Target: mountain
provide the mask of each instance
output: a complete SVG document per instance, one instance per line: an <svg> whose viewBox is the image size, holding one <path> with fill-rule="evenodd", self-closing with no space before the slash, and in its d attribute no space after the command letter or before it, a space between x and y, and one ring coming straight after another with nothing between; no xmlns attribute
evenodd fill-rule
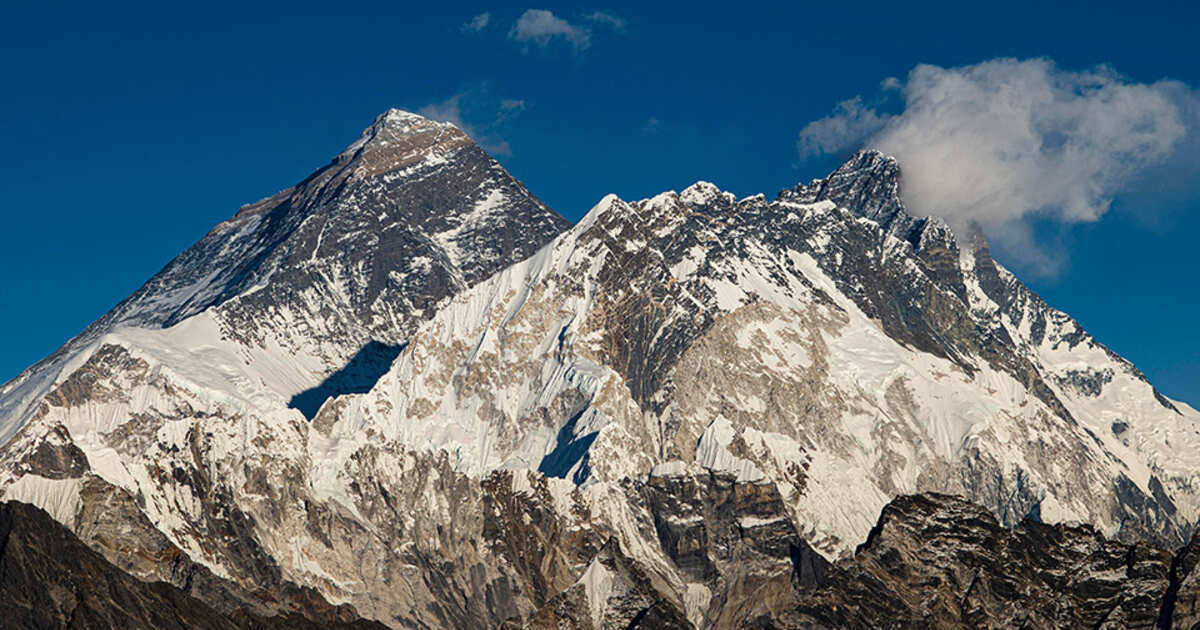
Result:
<svg viewBox="0 0 1200 630"><path fill-rule="evenodd" d="M1008 529L981 507L954 496L931 494L898 496L886 505L870 534L851 556L831 564L801 542L791 549L794 561L790 579L758 592L758 597L746 601L736 627L766 630L866 628L1200 628L1197 612L1196 564L1200 535L1175 554L1142 543L1123 543L1107 539L1088 525L1047 525L1028 518ZM635 563L608 545L579 581L534 614L528 627L585 630L604 627L653 628L692 628L671 615L673 608L637 576ZM606 603L597 614L587 601L599 592Z"/></svg>
<svg viewBox="0 0 1200 630"><path fill-rule="evenodd" d="M1010 531L980 507L948 495L900 496L886 506L866 542L851 557L832 565L798 542L788 606L774 610L759 606L747 611L745 626L764 629L875 627L993 627L1194 628L1199 626L1196 560L1200 555L1200 535L1174 555L1140 543L1131 545L1106 540L1089 526L1046 525L1027 519ZM353 618L353 609L343 606L323 621L312 621L297 614L264 618L240 609L226 616L164 582L146 584L117 569L42 511L25 503L0 503L0 605L7 627L294 629L384 628L381 624ZM612 538L597 554L577 583L558 594L530 617L526 627L565 630L615 626L627 628L690 628L682 613L657 588ZM605 601L598 616L589 599L599 596Z"/></svg>
<svg viewBox="0 0 1200 630"><path fill-rule="evenodd" d="M251 535L252 518L237 505L249 488L226 484L224 466L242 467L262 482L251 461L230 458L228 448L253 458L244 446L253 439L266 451L271 433L303 438L308 419L329 396L367 390L390 363L411 331L452 295L533 252L568 226L456 127L392 109L381 116L329 164L294 187L244 208L212 231L68 344L0 389L0 433L6 498L25 498L46 508L119 566L141 578L164 580L200 593L226 611L249 602L265 613L308 605ZM196 456L180 468L153 456L150 444ZM224 558L242 570L226 569Z"/></svg>
<svg viewBox="0 0 1200 630"><path fill-rule="evenodd" d="M631 204L610 196L540 253L459 296L422 328L369 394L341 399L317 419L341 445L360 439L366 426L409 449L437 449L450 455L458 468L478 477L496 469L528 468L583 483L642 477L655 466L695 467L776 481L823 550L836 556L863 538L890 496L918 490L954 491L987 506L1009 525L1035 510L1043 519L1092 521L1109 533L1182 545L1195 520L1196 411L1162 397L1137 370L1095 341L1070 317L1047 306L991 258L980 242L961 249L945 224L935 219L878 222L843 204L886 196L900 209L898 169L890 158L864 153L823 181L783 192L774 202L757 196L739 200L705 183Z"/></svg>
<svg viewBox="0 0 1200 630"><path fill-rule="evenodd" d="M1194 566L1183 566L1196 552L1197 538L1175 555L1142 543L1128 544L1106 539L1088 525L1046 525L1027 518L1009 530L977 505L943 494L900 496L887 505L871 534L852 557L825 568L820 583L798 589L797 605L779 615L758 617L751 625L761 628L845 628L850 627L937 628L1195 628L1195 590L1181 591L1181 577L1191 575Z"/></svg>
<svg viewBox="0 0 1200 630"><path fill-rule="evenodd" d="M0 598L0 613L7 628L113 628L159 630L180 629L257 630L271 628L370 630L386 628L379 623L353 619L353 609L342 609L323 623L312 622L300 616L263 618L242 610L230 616L223 615L172 586L162 582L147 584L121 571L85 545L61 524L36 507L18 502L0 503Z"/></svg>
<svg viewBox="0 0 1200 630"><path fill-rule="evenodd" d="M310 415L324 390L312 392L337 370L351 364L351 373L324 384L333 394L363 386L352 377L388 363L419 321L430 316L447 297L528 256L568 226L567 222L544 205L456 127L395 109L383 114L328 165L295 186L246 207L213 230L63 348L0 389L0 440L7 440L36 413L36 402L53 381L66 377L71 359L89 354L108 335L124 329L153 330L182 328L170 335L156 335L167 345L185 335L197 343L202 339L246 367L238 376L255 382L224 384L241 392L264 387L269 395L287 398Z"/></svg>
<svg viewBox="0 0 1200 630"><path fill-rule="evenodd" d="M767 197L738 198L706 182L632 203L608 195L573 227L548 210L456 128L395 111L383 115L346 152L295 188L243 209L63 349L0 390L2 498L36 503L115 565L140 579L167 581L222 613L319 615L334 604L398 628L507 627L798 627L842 623L834 608L865 601L855 589L869 573L900 600L879 600L879 615L915 615L944 559L963 557L954 579L998 566L1025 567L987 580L978 610L999 625L1018 619L998 605L1008 587L1144 620L1152 609L1190 610L1190 567L1170 555L1190 540L1200 514L1200 412L1160 395L1139 371L1048 305L992 259L981 234L955 235L945 223L904 207L900 164L876 152L861 152L828 177ZM1045 567L1026 562L1036 549L1066 566L1103 565L1151 545L1152 578L1110 575L1112 598L1054 582ZM1065 612L1030 617L1034 625L1093 624L1096 614ZM926 534L975 544L924 556ZM975 618L944 607L929 614L951 628ZM1058 539L1044 532L1084 523ZM897 533L886 524L918 523Z"/></svg>

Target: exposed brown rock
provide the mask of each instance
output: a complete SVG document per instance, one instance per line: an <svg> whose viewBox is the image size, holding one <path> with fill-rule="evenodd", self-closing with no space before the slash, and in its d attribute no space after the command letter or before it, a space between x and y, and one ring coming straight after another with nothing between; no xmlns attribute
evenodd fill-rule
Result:
<svg viewBox="0 0 1200 630"><path fill-rule="evenodd" d="M384 627L376 623L350 618L330 623L316 623L294 614L286 618L261 617L243 610L230 617L187 595L182 591L164 582L142 582L115 567L80 541L68 530L39 509L27 504L11 501L0 504L0 625L6 628L70 629L191 630L263 630L279 628L367 630Z"/></svg>

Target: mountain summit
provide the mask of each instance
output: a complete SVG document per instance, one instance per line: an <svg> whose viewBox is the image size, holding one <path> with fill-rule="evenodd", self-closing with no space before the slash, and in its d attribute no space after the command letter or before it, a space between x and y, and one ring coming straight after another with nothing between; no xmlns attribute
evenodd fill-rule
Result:
<svg viewBox="0 0 1200 630"><path fill-rule="evenodd" d="M8 439L30 417L32 401L59 377L68 357L85 355L107 335L124 329L167 329L188 321L186 336L199 343L197 336L244 358L249 367L248 378L262 382L275 395L288 398L317 385L366 349L369 358L405 341L419 321L430 316L447 297L528 256L568 226L456 127L397 110L388 110L331 162L293 187L245 207L175 259L139 289L56 353L0 389L0 439Z"/></svg>
<svg viewBox="0 0 1200 630"><path fill-rule="evenodd" d="M859 153L828 177L766 197L739 198L706 182L631 203L609 194L573 227L549 210L455 127L394 110L383 114L333 162L293 188L240 210L64 348L0 390L4 445L0 460L2 498L36 503L123 571L173 583L221 613L249 607L257 615L310 614L315 600L342 605L395 627L785 627L838 619L860 572L908 563L919 576L932 561L970 551L977 576L993 543L997 562L1015 563L1036 544L1082 568L1132 556L1136 540L1175 550L1187 542L1200 514L1200 413L1157 392L1137 369L1099 344L1069 317L1045 304L992 258L981 240L960 241L941 219L910 215L901 200L901 165L877 152ZM1040 614L1050 620L1150 619L1173 577L1155 574L1110 597L1070 584L1037 585L1046 602L1065 592L1087 610ZM930 523L976 541L918 555ZM923 597L930 581L892 576L871 587ZM1127 571L1175 571L1165 550L1131 562ZM943 600L1001 607L995 594L947 589ZM1014 579L1043 580L1054 571L1029 570L1024 578L984 576L1000 590ZM899 596L869 618L910 614ZM1085 522L1087 529L1027 524Z"/></svg>

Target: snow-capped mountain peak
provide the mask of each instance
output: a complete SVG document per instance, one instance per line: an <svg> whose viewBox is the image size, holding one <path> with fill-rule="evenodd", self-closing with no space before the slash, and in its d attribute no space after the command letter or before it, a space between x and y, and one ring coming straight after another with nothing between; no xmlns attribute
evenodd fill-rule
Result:
<svg viewBox="0 0 1200 630"><path fill-rule="evenodd" d="M377 117L358 139L337 156L334 163L355 160L359 163L354 171L360 176L392 171L415 166L424 161L436 161L444 158L456 149L473 142L464 133L451 123L435 121L403 110L392 109Z"/></svg>
<svg viewBox="0 0 1200 630"><path fill-rule="evenodd" d="M379 116L344 153L294 187L243 208L170 263L144 285L52 356L0 389L0 409L6 412L0 436L10 436L27 418L37 393L64 377L63 366L91 354L104 337L125 328L154 329L173 327L201 315L214 321L202 328L218 336L206 344L232 343L231 355L244 354L253 374L264 371L270 376L249 376L286 399L320 383L373 343L396 347L450 295L527 256L568 226L456 127L395 109Z"/></svg>
<svg viewBox="0 0 1200 630"><path fill-rule="evenodd" d="M685 203L696 205L707 205L712 204L717 196L722 195L726 196L730 202L736 198L730 193L721 191L716 185L705 181L698 181L693 184L682 191L679 195L679 199Z"/></svg>
<svg viewBox="0 0 1200 630"><path fill-rule="evenodd" d="M901 168L892 157L862 151L826 178L766 196L737 197L706 182L634 202L607 195L576 225L569 228L455 127L399 111L384 113L346 152L299 185L251 206L213 231L63 350L0 390L5 448L0 457L3 498L32 501L138 577L170 580L213 604L292 606L286 596L298 584L397 627L497 627L515 622L550 628L576 608L580 626L642 618L681 628L745 627L747 610L770 608L829 559L848 556L861 541L912 547L905 536L873 534L882 508L897 495L933 491L963 496L991 514L1000 528L1028 519L1086 522L1112 536L1180 546L1200 513L1200 412L1159 395L1137 370L1095 341L1072 318L1046 305L992 258L980 236L959 240L941 219L910 216L900 198ZM917 511L913 524L972 510L941 499Z"/></svg>

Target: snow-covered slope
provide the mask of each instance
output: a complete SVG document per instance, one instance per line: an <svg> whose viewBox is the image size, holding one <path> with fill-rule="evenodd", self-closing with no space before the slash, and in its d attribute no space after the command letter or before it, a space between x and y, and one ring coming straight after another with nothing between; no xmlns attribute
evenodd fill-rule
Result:
<svg viewBox="0 0 1200 630"><path fill-rule="evenodd" d="M296 584L399 628L554 622L553 608L587 604L581 627L650 614L681 627L732 628L786 595L812 548L829 558L845 556L866 538L884 505L898 495L932 490L967 497L1010 526L1026 518L1088 522L1110 535L1176 547L1186 541L1200 513L1200 412L1162 397L1135 368L1100 345L1066 315L1047 306L991 258L981 237L956 238L939 219L913 217L899 198L900 166L878 153L861 153L829 177L766 197L738 199L707 182L633 203L609 195L569 230L454 128L392 111L328 167L296 188L239 213L67 347L0 392L7 443L0 457L3 496L35 502L134 575L184 582L175 567L190 562L216 575L206 602L275 601Z"/></svg>
<svg viewBox="0 0 1200 630"><path fill-rule="evenodd" d="M199 346L213 346L241 357L231 363L268 394L287 399L315 386L365 350L368 358L393 357L399 344L450 295L527 256L568 226L565 220L547 208L456 127L395 109L383 114L328 165L294 187L243 208L230 220L222 223L63 348L0 389L0 443L12 437L36 410L35 401L97 348L106 334L125 329L165 329L204 313L210 324L188 326L186 339L175 333L162 338L182 351ZM180 356L182 363L199 363Z"/></svg>

